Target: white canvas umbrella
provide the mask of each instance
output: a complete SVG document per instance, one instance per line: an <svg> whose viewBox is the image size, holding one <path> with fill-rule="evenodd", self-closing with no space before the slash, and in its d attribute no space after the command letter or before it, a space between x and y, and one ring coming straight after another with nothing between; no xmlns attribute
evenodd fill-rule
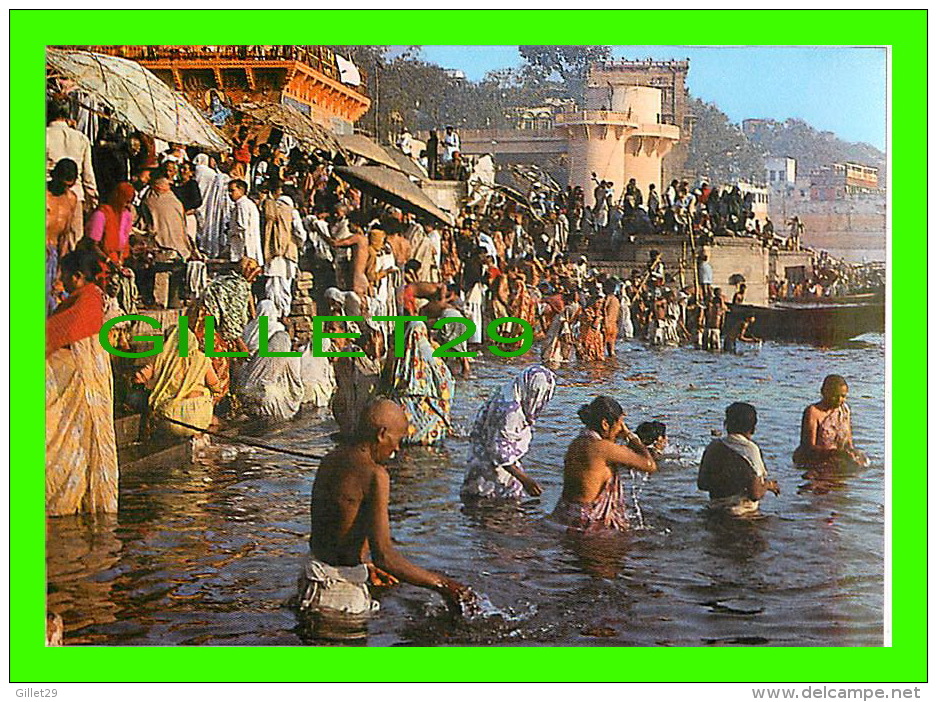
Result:
<svg viewBox="0 0 937 702"><path fill-rule="evenodd" d="M109 108L116 118L129 124L145 134L168 142L194 145L217 151L227 150L230 146L217 130L181 95L171 89L150 71L134 61L117 57L82 51L51 48L47 48L47 63L56 72L73 82L79 90L90 94Z"/></svg>

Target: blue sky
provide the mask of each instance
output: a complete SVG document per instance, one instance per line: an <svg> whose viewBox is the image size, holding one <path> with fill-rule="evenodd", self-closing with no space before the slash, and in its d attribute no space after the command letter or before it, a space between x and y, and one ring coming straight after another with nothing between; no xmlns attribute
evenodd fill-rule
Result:
<svg viewBox="0 0 937 702"><path fill-rule="evenodd" d="M886 54L883 48L840 47L755 47L616 46L612 49L615 58L691 59L687 85L694 96L715 104L735 122L748 118L801 118L818 129L831 131L847 141L864 141L884 151L886 139ZM515 46L422 46L422 58L447 68L462 69L470 80L480 80L487 71L517 66L522 62Z"/></svg>

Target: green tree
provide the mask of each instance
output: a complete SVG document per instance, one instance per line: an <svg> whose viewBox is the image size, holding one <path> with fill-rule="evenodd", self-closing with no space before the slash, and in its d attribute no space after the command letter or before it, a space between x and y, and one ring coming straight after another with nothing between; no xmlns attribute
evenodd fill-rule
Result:
<svg viewBox="0 0 937 702"><path fill-rule="evenodd" d="M584 98L586 81L590 63L611 59L611 46L573 45L569 46L543 45L520 45L519 52L526 63L525 67L529 69L525 76L535 89L549 82L558 82L562 85L565 96L572 98L581 104Z"/></svg>
<svg viewBox="0 0 937 702"><path fill-rule="evenodd" d="M705 179L714 184L733 183L741 180L763 182L765 174L764 151L748 139L739 126L735 124L714 104L704 102L696 98L691 98L687 109L696 117L686 163L686 171L695 173L698 178Z"/></svg>

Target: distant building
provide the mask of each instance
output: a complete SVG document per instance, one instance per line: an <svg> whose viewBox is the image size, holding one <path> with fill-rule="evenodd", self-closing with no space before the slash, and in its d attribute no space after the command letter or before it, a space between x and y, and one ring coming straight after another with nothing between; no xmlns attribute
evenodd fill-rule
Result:
<svg viewBox="0 0 937 702"><path fill-rule="evenodd" d="M817 201L838 200L860 195L879 193L878 170L874 167L848 162L846 163L835 163L817 169L811 172L810 176L811 188L811 200Z"/></svg>
<svg viewBox="0 0 937 702"><path fill-rule="evenodd" d="M656 61L650 60L598 62L590 67L586 88L584 110L560 101L548 101L545 105L515 110L507 115L514 129L460 130L462 149L467 154L492 154L500 164L531 163L543 167L561 183L582 186L591 193L593 172L599 180L612 180L618 193L630 177L644 190L653 182L660 188L672 178L682 178L687 155L687 142L692 133L693 116L687 113L688 97L685 84L689 61Z"/></svg>
<svg viewBox="0 0 937 702"><path fill-rule="evenodd" d="M752 198L752 210L756 218L762 222L767 218L769 210L769 205L768 188L739 180L737 184L743 196L751 194Z"/></svg>
<svg viewBox="0 0 937 702"><path fill-rule="evenodd" d="M766 169L766 174L765 181L771 189L776 190L794 187L796 180L796 160L788 156L770 156L765 159Z"/></svg>

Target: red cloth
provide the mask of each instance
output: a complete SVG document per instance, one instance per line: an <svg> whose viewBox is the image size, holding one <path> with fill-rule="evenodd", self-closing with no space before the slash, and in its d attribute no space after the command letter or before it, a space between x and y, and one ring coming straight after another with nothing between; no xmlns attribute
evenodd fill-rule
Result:
<svg viewBox="0 0 937 702"><path fill-rule="evenodd" d="M103 294L96 284L87 283L74 292L60 304L46 322L46 358L55 351L84 338L98 334L104 322L104 303Z"/></svg>
<svg viewBox="0 0 937 702"><path fill-rule="evenodd" d="M417 314L415 289L412 284L409 284L404 287L402 297L405 313L410 316L416 316Z"/></svg>
<svg viewBox="0 0 937 702"><path fill-rule="evenodd" d="M107 203L100 208L105 217L104 234L102 242L102 248L109 258L121 263L128 253L126 242L122 247L120 227L122 215L127 206L134 200L135 190L130 182L120 182L112 191L108 198Z"/></svg>

